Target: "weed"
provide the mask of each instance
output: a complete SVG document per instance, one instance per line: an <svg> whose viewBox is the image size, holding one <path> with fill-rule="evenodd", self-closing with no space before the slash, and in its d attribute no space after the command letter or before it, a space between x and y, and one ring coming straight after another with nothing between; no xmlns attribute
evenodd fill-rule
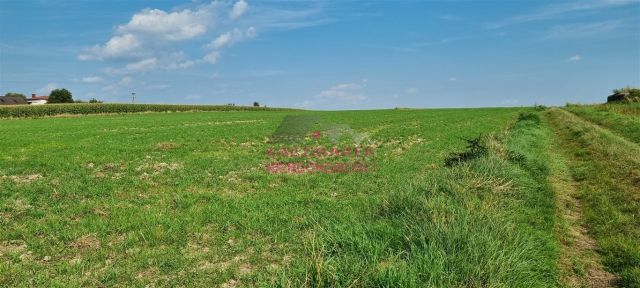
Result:
<svg viewBox="0 0 640 288"><path fill-rule="evenodd" d="M464 139L467 143L466 148L467 150L461 152L453 153L445 159L445 166L450 167L454 166L463 162L466 162L484 156L487 152L487 148L483 142L484 141L481 135L471 139Z"/></svg>

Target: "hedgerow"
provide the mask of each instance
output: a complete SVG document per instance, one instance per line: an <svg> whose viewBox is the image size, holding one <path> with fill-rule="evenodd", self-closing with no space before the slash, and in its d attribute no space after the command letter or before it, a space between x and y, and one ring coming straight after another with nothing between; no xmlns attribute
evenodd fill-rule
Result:
<svg viewBox="0 0 640 288"><path fill-rule="evenodd" d="M91 103L76 103L72 104L59 104L12 106L0 107L0 118L43 117L64 114L91 114L114 113L154 112L168 112L191 111L253 111L276 110L290 110L292 109L280 108L254 107L244 106L220 105L177 105L155 104L113 104Z"/></svg>

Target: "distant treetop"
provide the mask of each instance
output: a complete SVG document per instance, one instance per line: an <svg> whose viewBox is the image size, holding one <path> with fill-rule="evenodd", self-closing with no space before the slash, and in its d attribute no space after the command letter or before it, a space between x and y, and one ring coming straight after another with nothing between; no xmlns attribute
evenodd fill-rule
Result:
<svg viewBox="0 0 640 288"><path fill-rule="evenodd" d="M49 96L48 103L73 103L74 101L71 92L66 89L62 88L63 89L56 89L52 91L51 92Z"/></svg>

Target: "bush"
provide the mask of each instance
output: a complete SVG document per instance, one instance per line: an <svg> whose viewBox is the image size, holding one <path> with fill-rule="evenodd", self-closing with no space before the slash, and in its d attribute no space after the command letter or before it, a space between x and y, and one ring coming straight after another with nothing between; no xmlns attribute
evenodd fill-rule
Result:
<svg viewBox="0 0 640 288"><path fill-rule="evenodd" d="M548 109L549 108L544 105L535 105L534 108L537 111L544 111Z"/></svg>
<svg viewBox="0 0 640 288"><path fill-rule="evenodd" d="M523 121L530 121L536 124L540 124L541 120L540 116L538 114L529 112L525 112L527 113L520 113L518 117L518 122Z"/></svg>
<svg viewBox="0 0 640 288"><path fill-rule="evenodd" d="M259 102L255 101L257 102L253 102L253 107L259 107L260 106Z"/></svg>
<svg viewBox="0 0 640 288"><path fill-rule="evenodd" d="M607 103L627 103L640 102L640 88L625 87L620 89L614 89L613 92L614 94L607 97Z"/></svg>
<svg viewBox="0 0 640 288"><path fill-rule="evenodd" d="M467 141L466 151L451 154L445 161L445 165L448 167L454 166L462 162L466 162L474 159L479 158L487 154L488 150L481 136L471 139L465 139L466 143Z"/></svg>
<svg viewBox="0 0 640 288"><path fill-rule="evenodd" d="M64 114L91 114L114 113L156 112L200 111L241 111L294 110L285 108L268 108L243 106L209 105L174 105L152 104L111 104L87 103L77 104L73 104L45 105L4 106L0 108L0 118L17 117L40 117Z"/></svg>
<svg viewBox="0 0 640 288"><path fill-rule="evenodd" d="M47 102L48 103L74 103L71 92L66 89L62 88L63 89L56 89L50 92L49 98Z"/></svg>

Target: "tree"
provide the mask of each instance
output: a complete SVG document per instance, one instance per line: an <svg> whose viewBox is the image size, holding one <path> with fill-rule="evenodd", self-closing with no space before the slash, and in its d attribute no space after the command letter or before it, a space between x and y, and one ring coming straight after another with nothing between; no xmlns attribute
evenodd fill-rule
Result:
<svg viewBox="0 0 640 288"><path fill-rule="evenodd" d="M4 96L9 97L19 97L26 100L27 98L26 96L20 93L17 93L9 92L4 95Z"/></svg>
<svg viewBox="0 0 640 288"><path fill-rule="evenodd" d="M62 88L63 89L56 89L50 92L49 98L47 102L48 103L74 103L71 92L66 89Z"/></svg>
<svg viewBox="0 0 640 288"><path fill-rule="evenodd" d="M253 106L255 107L259 107L260 106L259 102L255 101L257 102L253 102Z"/></svg>
<svg viewBox="0 0 640 288"><path fill-rule="evenodd" d="M103 103L103 101L100 101L94 98L91 99L87 102L90 103Z"/></svg>

